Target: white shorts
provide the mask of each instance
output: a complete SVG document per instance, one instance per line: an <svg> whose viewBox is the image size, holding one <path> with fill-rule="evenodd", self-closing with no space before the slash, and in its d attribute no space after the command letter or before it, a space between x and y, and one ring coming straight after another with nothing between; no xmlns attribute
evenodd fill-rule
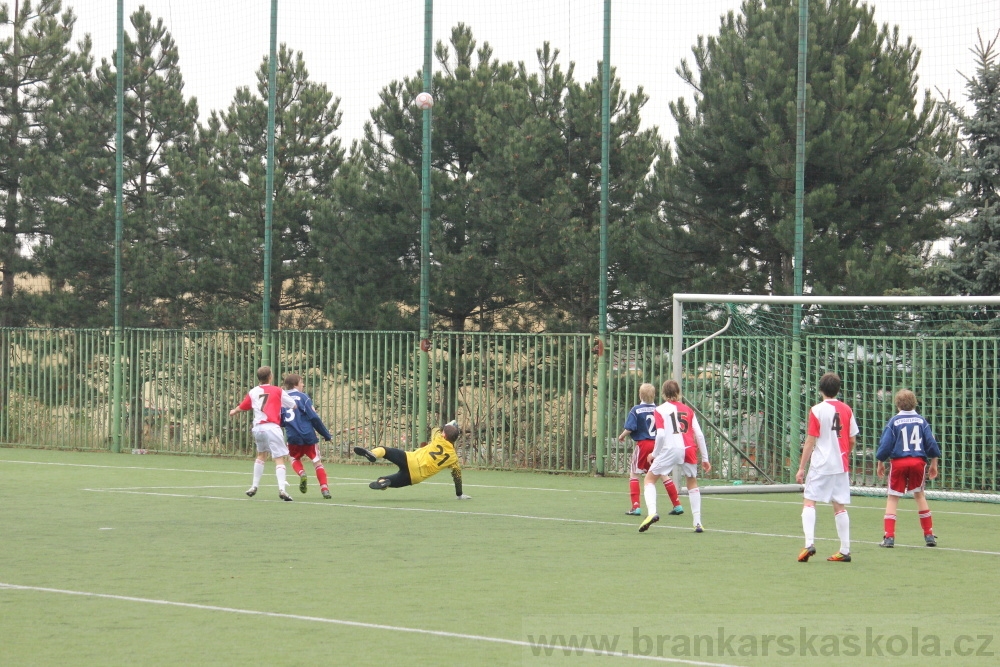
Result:
<svg viewBox="0 0 1000 667"><path fill-rule="evenodd" d="M696 463L682 463L681 468L683 476L689 478L696 478L698 474L699 465Z"/></svg>
<svg viewBox="0 0 1000 667"><path fill-rule="evenodd" d="M674 467L683 463L685 455L685 450L683 446L677 446L664 449L653 461L649 468L649 472L655 475L666 475L671 474Z"/></svg>
<svg viewBox="0 0 1000 667"><path fill-rule="evenodd" d="M258 453L269 452L273 458L288 456L289 452L282 429L278 427L271 428L266 426L259 426L252 429L257 451Z"/></svg>
<svg viewBox="0 0 1000 667"><path fill-rule="evenodd" d="M803 494L804 498L811 501L824 503L833 502L845 505L850 504L850 482L848 473L821 474L813 475L811 471L806 476Z"/></svg>

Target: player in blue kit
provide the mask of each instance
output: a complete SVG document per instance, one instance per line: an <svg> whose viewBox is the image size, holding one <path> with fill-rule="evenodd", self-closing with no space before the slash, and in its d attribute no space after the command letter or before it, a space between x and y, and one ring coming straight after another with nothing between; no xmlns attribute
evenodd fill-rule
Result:
<svg viewBox="0 0 1000 667"><path fill-rule="evenodd" d="M304 383L302 377L297 374L288 374L282 382L288 394L295 402L295 410L282 410L282 425L285 429L293 470L300 476L299 486L300 492L305 493L307 489L307 477L301 459L305 456L311 460L320 486L322 496L326 499L331 498L327 476L319 454L317 432L327 441L331 441L331 436L315 409L310 398L304 391Z"/></svg>
<svg viewBox="0 0 1000 667"><path fill-rule="evenodd" d="M641 515L640 502L640 489L639 476L645 474L649 467L648 457L654 448L656 430L653 414L657 407L654 402L656 397L656 388L651 383L642 383L639 388L640 403L632 407L625 421L622 433L618 437L618 442L624 442L630 435L634 442L634 448L630 468L630 484L631 510L625 514L637 516ZM672 479L665 477L664 486L673 505L670 514L675 515L683 514L683 508L680 504L677 489Z"/></svg>
<svg viewBox="0 0 1000 667"><path fill-rule="evenodd" d="M896 514L899 498L908 491L912 492L918 508L918 515L927 547L937 546L936 537L933 533L931 513L924 490L924 478L936 479L938 472L938 459L941 455L940 448L926 419L915 411L917 400L915 394L907 389L900 389L895 396L895 404L899 412L889 420L881 436L876 454L878 477L885 477L885 460L890 462L887 502L884 519L884 537L880 547L894 548Z"/></svg>

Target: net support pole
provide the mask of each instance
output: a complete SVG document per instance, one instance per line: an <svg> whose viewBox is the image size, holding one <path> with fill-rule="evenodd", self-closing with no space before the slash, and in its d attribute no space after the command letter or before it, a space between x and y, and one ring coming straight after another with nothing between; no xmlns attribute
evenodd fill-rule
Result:
<svg viewBox="0 0 1000 667"><path fill-rule="evenodd" d="M420 300L420 343L418 353L418 395L417 442L426 442L428 438L428 429L429 353L431 349L429 307L429 276L431 192L431 149L432 109L423 109L422 116L421 223ZM423 91L432 93L432 56L433 0L425 0Z"/></svg>
<svg viewBox="0 0 1000 667"><path fill-rule="evenodd" d="M124 349L122 321L122 254L123 232L123 167L124 129L123 125L124 65L124 0L117 0L116 116L116 143L115 158L116 164L114 260L115 264L114 287L114 325L112 391L112 451L118 454L121 450L122 430L122 413L123 377L122 360ZM132 405L133 419L136 419L141 406Z"/></svg>
<svg viewBox="0 0 1000 667"><path fill-rule="evenodd" d="M683 355L683 303L675 294L673 298L672 319L672 361L671 376L680 386L682 377L681 367Z"/></svg>
<svg viewBox="0 0 1000 667"><path fill-rule="evenodd" d="M609 173L610 141L610 38L611 0L604 0L602 83L601 155L600 243L599 296L597 363L597 379L598 387L597 414L596 471L598 475L605 475L605 468L607 429L608 358L607 347L608 340L607 331L608 247Z"/></svg>
<svg viewBox="0 0 1000 667"><path fill-rule="evenodd" d="M261 365L272 365L271 327L271 267L274 196L275 107L276 103L277 39L277 18L278 0L271 0L268 100L267 135L267 163L266 167L264 236L263 259L263 288Z"/></svg>
<svg viewBox="0 0 1000 667"><path fill-rule="evenodd" d="M806 88L808 31L808 0L799 0L799 28L798 51L795 174L795 213L794 264L794 295L799 296L803 294L804 230L804 182L805 158ZM793 466L801 429L801 363L802 359L801 338L801 303L792 305L792 356L788 390L790 405L789 418L788 459Z"/></svg>

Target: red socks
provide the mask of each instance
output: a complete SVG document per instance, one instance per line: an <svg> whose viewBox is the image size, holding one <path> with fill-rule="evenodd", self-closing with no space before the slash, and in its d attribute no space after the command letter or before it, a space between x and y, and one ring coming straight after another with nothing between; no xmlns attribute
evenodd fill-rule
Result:
<svg viewBox="0 0 1000 667"><path fill-rule="evenodd" d="M314 465L317 478L320 483L321 488L328 488L328 478L322 463L317 462Z"/></svg>
<svg viewBox="0 0 1000 667"><path fill-rule="evenodd" d="M924 512L919 512L918 515L920 522L921 527L925 536L932 534L932 519L930 510Z"/></svg>
<svg viewBox="0 0 1000 667"><path fill-rule="evenodd" d="M924 512L919 512L918 516L922 530L924 535L929 535L933 534L931 511ZM896 515L885 514L884 519L884 533L886 537L894 537L896 520Z"/></svg>
<svg viewBox="0 0 1000 667"><path fill-rule="evenodd" d="M675 483L670 479L664 480L664 487L674 507L680 505L678 492ZM637 479L630 479L630 494L633 508L640 506L640 481Z"/></svg>
<svg viewBox="0 0 1000 667"><path fill-rule="evenodd" d="M304 474L304 468L300 460L292 458L292 464L291 464L294 471L300 476Z"/></svg>
<svg viewBox="0 0 1000 667"><path fill-rule="evenodd" d="M676 507L680 504L679 499L678 492L676 486L672 480L668 478L668 479L664 481L664 487L670 499L673 506Z"/></svg>
<svg viewBox="0 0 1000 667"><path fill-rule="evenodd" d="M635 508L640 506L640 481L636 478L631 478L629 482L632 507Z"/></svg>
<svg viewBox="0 0 1000 667"><path fill-rule="evenodd" d="M894 537L896 520L896 514L886 514L884 517L884 537Z"/></svg>

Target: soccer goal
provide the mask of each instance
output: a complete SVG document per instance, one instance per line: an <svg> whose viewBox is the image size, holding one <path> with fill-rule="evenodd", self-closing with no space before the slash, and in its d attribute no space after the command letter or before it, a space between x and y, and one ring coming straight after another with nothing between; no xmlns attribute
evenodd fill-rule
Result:
<svg viewBox="0 0 1000 667"><path fill-rule="evenodd" d="M743 480L747 483L726 489L731 492L798 491L795 481L808 408L818 400L816 385L823 372L836 371L843 380L842 398L852 406L861 431L851 460L853 492L862 495L884 495L884 481L875 476L875 451L883 426L896 411L892 400L897 389L906 387L917 393L919 411L929 420L943 449L940 477L927 485L929 498L1000 502L1000 297L790 297L749 295L675 294L673 300L672 375L684 389L685 399L697 410L706 436L715 441L713 465L723 478Z"/></svg>

